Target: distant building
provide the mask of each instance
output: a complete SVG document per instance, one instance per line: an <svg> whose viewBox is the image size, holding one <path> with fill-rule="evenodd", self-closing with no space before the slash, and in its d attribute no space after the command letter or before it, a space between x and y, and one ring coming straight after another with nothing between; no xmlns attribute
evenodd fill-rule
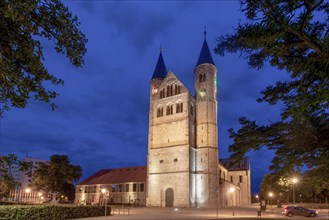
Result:
<svg viewBox="0 0 329 220"><path fill-rule="evenodd" d="M23 172L18 169L20 169L19 165L14 165L11 170L11 173L14 179L14 181L20 184L19 189L24 189L31 186L29 185L31 184L33 175L36 169L39 165L41 163L46 163L50 161L38 159L36 158L26 157L21 161L25 162L32 163L32 165L31 176L28 176L23 170Z"/></svg>
<svg viewBox="0 0 329 220"><path fill-rule="evenodd" d="M78 184L77 188L82 189L77 194L76 198L79 202L86 199L91 203L101 203L101 188L111 189L113 184L116 188L114 194L113 203L130 203L130 192L125 192L123 188L133 183L142 184L146 191L141 204L151 207L214 207L219 206L223 207L232 205L247 204L251 203L250 188L250 172L249 159L245 158L238 166L231 167L227 159L218 160L217 90L217 69L212 58L206 39L206 31L202 47L194 72L195 84L195 91L193 96L173 72L167 72L161 49L154 73L150 81L150 106L149 117L147 171L144 179L133 179L137 175L128 168L116 169L107 172L103 171L98 172L84 181ZM127 176L131 175L130 179L116 179L115 176L117 171L126 172ZM92 181L86 181L96 175L98 177ZM121 184L122 190L116 190Z"/></svg>
<svg viewBox="0 0 329 220"><path fill-rule="evenodd" d="M139 167L133 167L113 169L101 170L96 173L85 180L79 183L76 187L76 193L75 202L79 204L92 204L103 203L106 195L100 191L105 188L108 193L108 197L107 199L110 204L124 204L145 205L146 200L146 180L147 170L145 166L141 166Z"/></svg>

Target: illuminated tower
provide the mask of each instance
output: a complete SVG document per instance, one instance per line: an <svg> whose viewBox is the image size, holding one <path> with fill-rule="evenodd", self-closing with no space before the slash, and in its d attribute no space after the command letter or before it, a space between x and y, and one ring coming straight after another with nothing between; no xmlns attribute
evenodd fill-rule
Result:
<svg viewBox="0 0 329 220"><path fill-rule="evenodd" d="M147 206L173 207L191 207L191 199L190 201L191 192L190 188L191 184L192 171L190 167L191 162L190 151L195 148L195 127L194 98L184 85L182 84L172 72L167 72L163 59L161 49L156 67L150 83L150 102L149 121L148 144L147 196L146 203Z"/></svg>
<svg viewBox="0 0 329 220"><path fill-rule="evenodd" d="M194 71L195 78L196 108L196 149L195 164L196 162L195 171L195 200L196 206L203 207L212 207L216 205L218 185L218 179L217 175L218 169L218 141L217 110L217 69L213 61L206 39L206 32L204 32L204 40L200 55Z"/></svg>

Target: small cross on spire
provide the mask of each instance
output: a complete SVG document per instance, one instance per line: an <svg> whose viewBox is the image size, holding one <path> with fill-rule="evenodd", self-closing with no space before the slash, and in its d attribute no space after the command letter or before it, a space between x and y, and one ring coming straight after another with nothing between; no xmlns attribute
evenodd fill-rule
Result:
<svg viewBox="0 0 329 220"><path fill-rule="evenodd" d="M207 30L206 32L206 27L204 27L204 37L206 40Z"/></svg>

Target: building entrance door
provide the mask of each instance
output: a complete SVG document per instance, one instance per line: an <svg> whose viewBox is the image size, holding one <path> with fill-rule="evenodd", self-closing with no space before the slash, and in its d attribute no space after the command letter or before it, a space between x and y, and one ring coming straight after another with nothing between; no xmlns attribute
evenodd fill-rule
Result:
<svg viewBox="0 0 329 220"><path fill-rule="evenodd" d="M165 196L165 206L168 207L173 207L173 205L174 193L172 188L168 188L166 191Z"/></svg>

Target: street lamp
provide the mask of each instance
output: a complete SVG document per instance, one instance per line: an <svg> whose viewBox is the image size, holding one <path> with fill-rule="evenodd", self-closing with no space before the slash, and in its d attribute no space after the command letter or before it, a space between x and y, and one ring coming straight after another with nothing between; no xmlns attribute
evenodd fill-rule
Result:
<svg viewBox="0 0 329 220"><path fill-rule="evenodd" d="M230 187L229 191L232 195L231 194L232 204L232 216L234 216L234 206L233 199L235 188L234 187Z"/></svg>
<svg viewBox="0 0 329 220"><path fill-rule="evenodd" d="M270 201L270 205L272 208L271 200L273 196L273 193L271 192L269 193Z"/></svg>
<svg viewBox="0 0 329 220"><path fill-rule="evenodd" d="M105 205L104 203L105 211L105 216L107 216L107 193L108 191L104 188L102 188L101 191L103 195L104 198L105 196Z"/></svg>
<svg viewBox="0 0 329 220"><path fill-rule="evenodd" d="M293 195L293 203L295 203L295 192L294 187L295 189L294 185L298 182L298 179L297 178L293 178L292 181Z"/></svg>
<svg viewBox="0 0 329 220"><path fill-rule="evenodd" d="M31 189L30 188L26 188L25 190L26 196L26 202L29 203L30 197L29 199L29 194L31 191Z"/></svg>
<svg viewBox="0 0 329 220"><path fill-rule="evenodd" d="M255 196L259 204L259 196L257 195Z"/></svg>

